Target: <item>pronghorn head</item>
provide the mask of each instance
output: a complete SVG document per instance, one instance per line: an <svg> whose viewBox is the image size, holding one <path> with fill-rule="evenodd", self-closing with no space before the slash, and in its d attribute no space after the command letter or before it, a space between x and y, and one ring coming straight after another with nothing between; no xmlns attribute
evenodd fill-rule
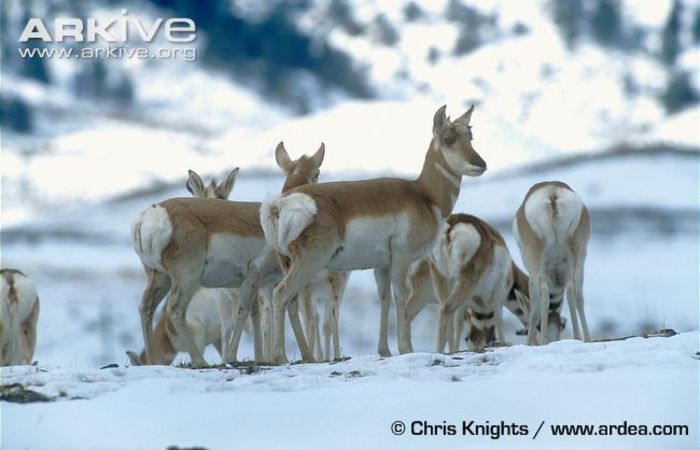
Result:
<svg viewBox="0 0 700 450"><path fill-rule="evenodd" d="M561 332L565 329L566 323L566 318L562 316L558 311L550 311L548 317L547 336L548 342L552 342L561 339ZM519 307L523 310L524 317L529 318L530 316L530 299L522 292L518 289L514 290ZM523 330L518 330L515 334L522 335L527 335L527 327ZM539 330L540 326L538 325L537 329Z"/></svg>
<svg viewBox="0 0 700 450"><path fill-rule="evenodd" d="M322 143L317 151L311 156L304 155L296 160L291 160L282 141L277 146L275 152L276 161L278 165L283 171L286 177L283 188L283 192L298 186L305 184L317 182L320 172L320 167L323 161L325 153L325 145Z"/></svg>
<svg viewBox="0 0 700 450"><path fill-rule="evenodd" d="M239 171L239 168L234 168L228 175L223 183L217 184L216 179L212 179L209 185L205 187L201 177L195 171L191 170L188 171L189 177L186 183L187 190L195 197L200 197L215 198L227 200L234 186L237 175Z"/></svg>
<svg viewBox="0 0 700 450"><path fill-rule="evenodd" d="M486 163L472 146L473 137L470 124L471 117L474 110L473 104L463 115L452 121L446 115L446 104L435 113L433 127L433 142L441 153L451 170L457 174L471 176L478 176L484 173L487 168Z"/></svg>

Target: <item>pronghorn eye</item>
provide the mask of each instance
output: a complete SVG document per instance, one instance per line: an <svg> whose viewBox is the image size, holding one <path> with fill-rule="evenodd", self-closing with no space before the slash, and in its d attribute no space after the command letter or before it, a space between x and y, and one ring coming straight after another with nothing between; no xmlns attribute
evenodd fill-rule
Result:
<svg viewBox="0 0 700 450"><path fill-rule="evenodd" d="M456 136L453 134L451 134L445 138L444 141L447 146L450 146L454 144L456 140Z"/></svg>

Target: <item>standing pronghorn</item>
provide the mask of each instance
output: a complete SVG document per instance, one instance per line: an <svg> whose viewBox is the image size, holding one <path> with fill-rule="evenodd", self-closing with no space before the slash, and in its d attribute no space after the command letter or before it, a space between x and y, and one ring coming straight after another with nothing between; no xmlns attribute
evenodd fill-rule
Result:
<svg viewBox="0 0 700 450"><path fill-rule="evenodd" d="M205 347L210 344L214 345L220 354L222 350L222 339L228 338L224 334L233 328L231 313L237 300L232 290L223 288L201 288L195 294L186 312L186 319L187 327L200 351L204 352ZM178 353L187 351L184 339L175 332L166 307L163 311L154 329L154 342L156 351L152 362L147 359L145 349L139 354L129 351L127 353L132 365L155 364L169 365L173 362ZM224 182L220 184L213 178L209 185L205 186L201 178L195 171L189 170L186 188L194 197L227 199L233 189L239 168L235 168L229 173ZM263 332L269 327L262 326Z"/></svg>
<svg viewBox="0 0 700 450"><path fill-rule="evenodd" d="M174 331L183 338L183 343L195 366L205 366L206 362L187 327L185 314L193 296L200 287L235 287L240 309L231 338L221 343L225 362L235 360L243 325L247 319L259 288L275 282L281 278L278 262L266 244L260 222L260 202L237 202L207 198L174 198L153 205L142 212L132 227L134 249L141 259L148 277L148 284L143 294L140 310L147 360L154 360L155 351L152 324L153 314L159 303L170 289L170 298L166 306ZM293 162L281 142L276 149L276 160L286 175L284 190L303 184L317 181L325 149L323 144L312 157L304 156ZM253 320L257 359L262 359L262 338L259 321Z"/></svg>
<svg viewBox="0 0 700 450"><path fill-rule="evenodd" d="M485 221L469 214L454 214L449 217L439 236L432 253L429 257L415 263L411 266L408 279L410 291L406 306L408 334L410 340L410 323L428 302L438 300L440 304L438 325L437 352L443 352L447 340L451 352L457 351L464 324L465 318L470 322L468 341L471 349L481 349L493 342L496 333L501 344L505 341L502 326L502 310L505 305L510 309L517 305L515 291L520 287L516 282L515 267L501 234Z"/></svg>
<svg viewBox="0 0 700 450"><path fill-rule="evenodd" d="M260 217L267 241L276 251L290 259L290 266L284 278L276 287L273 294L274 356L277 362L287 361L284 346L284 313L291 301L317 272L325 268L344 271L373 268L381 305L380 331L378 353L384 356L390 355L388 343L388 315L392 284L396 300L399 350L405 352L411 350L405 332L405 303L408 292L406 278L410 264L429 252L443 222L451 212L458 197L463 175L478 176L486 171L486 163L473 148L470 123L473 107L453 122L446 117L444 105L436 112L433 122L433 135L420 176L412 181L394 178L385 178L362 181L329 183L301 186L263 204ZM296 338L300 347L306 343ZM290 308L290 317L296 313Z"/></svg>
<svg viewBox="0 0 700 450"><path fill-rule="evenodd" d="M19 270L6 268L0 270L0 278L2 297L2 308L0 318L0 366L27 364L31 364L36 346L36 329L40 306L35 283Z"/></svg>
<svg viewBox="0 0 700 450"><path fill-rule="evenodd" d="M539 344L546 344L552 337L559 340L561 328L558 324L551 325L548 320L552 311L558 314L565 289L575 338L590 341L590 335L584 311L582 288L587 245L590 234L590 222L588 210L580 199L569 186L560 181L538 183L531 187L517 213L513 223L513 231L521 251L524 263L530 275L529 289L531 302L528 332L528 344L536 344L536 329L539 328ZM581 336L578 318L583 331Z"/></svg>

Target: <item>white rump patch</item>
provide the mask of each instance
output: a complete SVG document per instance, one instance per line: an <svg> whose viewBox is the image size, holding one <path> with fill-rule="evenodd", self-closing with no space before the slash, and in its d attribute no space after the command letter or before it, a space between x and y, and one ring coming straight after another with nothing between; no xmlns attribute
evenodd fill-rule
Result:
<svg viewBox="0 0 700 450"><path fill-rule="evenodd" d="M525 215L526 219L535 233L547 243L563 243L573 234L579 223L583 207L583 203L575 193L567 189L553 185L547 185L532 193L525 204Z"/></svg>
<svg viewBox="0 0 700 450"><path fill-rule="evenodd" d="M161 258L162 252L171 240L172 236L173 228L166 209L159 205L153 205L141 213L134 222L132 226L132 240L134 249L144 266L164 272L166 271L162 264Z"/></svg>
<svg viewBox="0 0 700 450"><path fill-rule="evenodd" d="M481 236L475 227L470 224L459 223L453 226L449 236L450 243L448 244L443 228L440 241L436 246L433 252L434 259L440 272L454 279L459 277L461 268L465 266L475 255L481 243Z"/></svg>
<svg viewBox="0 0 700 450"><path fill-rule="evenodd" d="M288 245L300 236L313 219L317 212L317 206L314 200L309 195L301 193L293 193L288 195L275 198L262 203L260 217L266 240L277 252L288 255Z"/></svg>

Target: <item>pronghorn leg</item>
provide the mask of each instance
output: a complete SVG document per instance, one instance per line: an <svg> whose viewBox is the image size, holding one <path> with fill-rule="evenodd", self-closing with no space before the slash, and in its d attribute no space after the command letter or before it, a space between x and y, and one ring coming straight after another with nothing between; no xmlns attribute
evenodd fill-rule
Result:
<svg viewBox="0 0 700 450"><path fill-rule="evenodd" d="M237 294L234 290L230 290L225 296L219 296L217 301L221 324L221 341L218 349L223 363L226 363L226 356L229 351L229 345L232 339L235 327L235 323L232 317L237 317L238 313L239 305Z"/></svg>
<svg viewBox="0 0 700 450"><path fill-rule="evenodd" d="M288 363L285 350L285 330L284 315L292 300L298 295L302 288L321 268L317 262L323 259L318 257L303 259L298 259L294 255L288 271L282 280L275 288L273 292L273 305L274 353L273 357L274 361L280 364ZM302 358L306 361L314 361L305 339L298 316L298 306L294 306L289 312L297 343L302 353Z"/></svg>
<svg viewBox="0 0 700 450"><path fill-rule="evenodd" d="M579 262L579 266L573 283L574 289L574 294L576 302L576 307L583 331L583 339L586 343L591 340L590 334L584 310L583 287L583 259Z"/></svg>
<svg viewBox="0 0 700 450"><path fill-rule="evenodd" d="M540 302L541 295L540 282L532 275L529 281L530 301L530 314L528 322L528 336L527 341L528 345L536 345L538 341L538 333L537 328L540 323L541 317L543 313L540 312L541 306L541 300ZM532 274L535 271L531 271Z"/></svg>
<svg viewBox="0 0 700 450"><path fill-rule="evenodd" d="M331 299L331 302L327 303L324 309L324 320L323 324L324 344L325 349L324 354L326 361L341 359L338 324L339 320L339 298L334 295ZM333 344L333 352L331 357L331 339Z"/></svg>
<svg viewBox="0 0 700 450"><path fill-rule="evenodd" d="M408 270L412 262L408 256L402 257L395 257L392 263L391 275L392 279L392 286L395 299L397 319L396 321L398 346L399 352L403 354L411 352L411 345L408 337L407 328L406 305L409 292L407 281Z"/></svg>
<svg viewBox="0 0 700 450"><path fill-rule="evenodd" d="M505 336L503 328L503 312L508 296L508 285L505 283L498 283L493 292L492 295L491 303L493 307L495 324L496 338L500 344L505 344Z"/></svg>
<svg viewBox="0 0 700 450"><path fill-rule="evenodd" d="M408 352L413 352L411 333L411 323L420 312L431 299L433 296L433 290L431 278L423 279L416 278L408 278L409 286L409 293L406 302L406 329L408 344Z"/></svg>
<svg viewBox="0 0 700 450"><path fill-rule="evenodd" d="M380 326L378 348L379 355L384 357L391 356L388 343L388 317L391 294L390 274L388 268L378 268L380 267L374 269L374 273L378 294L380 301L381 312L380 317Z"/></svg>
<svg viewBox="0 0 700 450"><path fill-rule="evenodd" d="M318 361L324 358L321 352L319 321L318 313L316 310L316 300L315 295L317 286L315 286L316 282L311 286L306 286L298 296L304 324L304 333L308 338L307 343L311 352Z"/></svg>
<svg viewBox="0 0 700 450"><path fill-rule="evenodd" d="M6 330L4 325L0 319L0 366L4 366L8 365L6 351L7 345L7 341L5 335Z"/></svg>
<svg viewBox="0 0 700 450"><path fill-rule="evenodd" d="M540 325L539 344L542 345L546 345L548 342L548 328L549 306L550 301L549 296L549 291L547 283L542 279L540 279L540 292L539 290L540 298L539 296L541 319Z"/></svg>
<svg viewBox="0 0 700 450"><path fill-rule="evenodd" d="M171 284L170 278L167 274L148 268L144 268L147 276L148 284L144 290L139 308L146 358L145 364L149 364L154 361L155 355L153 327L153 316L159 304L168 292Z"/></svg>
<svg viewBox="0 0 700 450"><path fill-rule="evenodd" d="M340 300L340 296L336 291L330 278L326 277L324 281L326 300L324 307L323 331L324 343L323 351L321 352L323 360L328 361L340 358L340 352L338 338L338 304ZM331 356L331 339L333 342L333 356ZM320 345L320 335L319 337L319 347Z"/></svg>
<svg viewBox="0 0 700 450"><path fill-rule="evenodd" d="M294 296L288 304L287 309L288 314L297 345L300 349L302 356L302 360L305 362L315 362L314 356L306 338L304 332L299 315L299 310L298 297Z"/></svg>
<svg viewBox="0 0 700 450"><path fill-rule="evenodd" d="M506 342L505 336L503 328L503 304L501 304L496 306L495 311L495 317L496 337L500 345L501 344L505 344Z"/></svg>
<svg viewBox="0 0 700 450"><path fill-rule="evenodd" d="M255 291L253 292L251 305L252 313L254 345L254 357L256 362L264 361L264 350L263 335L261 327L261 306L257 300Z"/></svg>
<svg viewBox="0 0 700 450"><path fill-rule="evenodd" d="M474 286L472 277L477 279L480 274L476 274L472 272L468 278L464 279L459 279L454 286L447 298L440 298L440 304L438 324L438 331L436 352L440 353L443 352L448 340L448 334L451 320L456 311L462 307L472 295Z"/></svg>
<svg viewBox="0 0 700 450"><path fill-rule="evenodd" d="M575 290L573 286L569 286L566 290L566 297L569 308L573 331L574 337L575 339L582 340L582 339L576 308L576 297Z"/></svg>
<svg viewBox="0 0 700 450"><path fill-rule="evenodd" d="M453 315L452 325L452 329L451 338L449 344L449 349L450 353L453 353L459 351L459 342L464 330L464 319L466 308L466 304L456 310L458 311Z"/></svg>
<svg viewBox="0 0 700 450"><path fill-rule="evenodd" d="M338 360L342 358L339 337L339 319L340 309L344 294L346 289L350 274L349 272L344 272L342 273L336 273L332 284L333 306L331 310L331 317L334 352L334 359Z"/></svg>
<svg viewBox="0 0 700 450"><path fill-rule="evenodd" d="M257 287L254 282L256 275L249 272L242 284L236 291L238 298L238 312L233 334L228 344L224 362L227 363L235 362L237 359L237 352L240 342L241 335L250 314L254 300L256 299ZM255 336L254 330L254 339L260 336Z"/></svg>
<svg viewBox="0 0 700 450"><path fill-rule="evenodd" d="M184 338L186 349L190 356L193 366L204 366L207 364L203 356L202 351L198 348L191 330L187 327L186 318L186 313L190 302L197 289L197 284L189 279L172 287L170 293L170 298L166 305L167 311L171 319L174 328L177 335Z"/></svg>
<svg viewBox="0 0 700 450"><path fill-rule="evenodd" d="M37 324L40 307L38 297L30 314L21 325L22 360L22 364L31 364L36 348L36 342Z"/></svg>
<svg viewBox="0 0 700 450"><path fill-rule="evenodd" d="M263 333L264 351L264 361L272 361L273 349L273 339L272 316L272 307L273 285L270 284L265 286L260 289L261 295L259 295L256 301L260 303L260 308L262 313L261 320L261 325Z"/></svg>

